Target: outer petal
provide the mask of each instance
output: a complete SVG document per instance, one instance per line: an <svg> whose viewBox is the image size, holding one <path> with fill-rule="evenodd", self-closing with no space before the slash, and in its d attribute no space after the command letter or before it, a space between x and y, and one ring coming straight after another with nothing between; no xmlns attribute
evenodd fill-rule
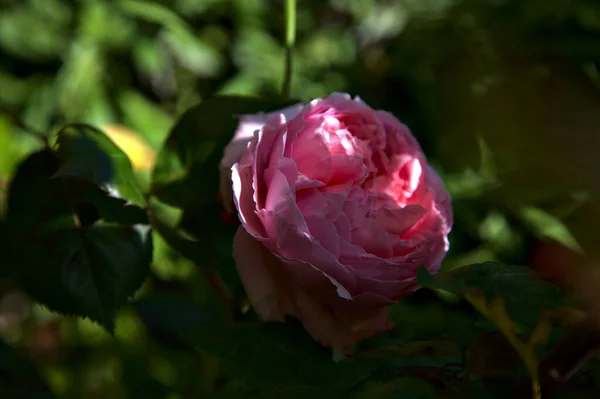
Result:
<svg viewBox="0 0 600 399"><path fill-rule="evenodd" d="M233 255L237 269L253 309L267 321L285 321L285 314L295 314L293 303L289 293L285 288L287 284L282 285L282 281L276 277L273 263L276 259L270 253L240 225L235 235L233 245Z"/></svg>
<svg viewBox="0 0 600 399"><path fill-rule="evenodd" d="M233 200L238 211L239 219L249 232L254 236L265 237L265 230L260 220L256 214L256 205L253 198L253 186L252 169L250 165L243 165L237 164L232 168Z"/></svg>
<svg viewBox="0 0 600 399"><path fill-rule="evenodd" d="M332 308L325 306L299 289L295 296L298 312L297 316L309 334L317 341L324 345L348 354L352 352L354 345L363 340L390 330L394 326L388 319L388 311L386 307L363 312L348 312L343 308Z"/></svg>
<svg viewBox="0 0 600 399"><path fill-rule="evenodd" d="M253 139L255 131L259 130L265 125L269 118L282 113L287 121L295 117L302 109L304 105L300 103L269 113L262 113L251 115L242 115L236 131L230 143L226 146L221 164L230 169L234 163L238 162L247 145Z"/></svg>
<svg viewBox="0 0 600 399"><path fill-rule="evenodd" d="M284 322L286 314L297 317L311 336L323 345L349 353L354 345L362 340L389 330L394 326L388 320L387 307L366 308L356 311L361 307L354 306L340 298L333 304L327 305L320 301L322 297L311 292L303 291L287 273L288 268L240 226L235 236L233 251L237 268L253 308L264 320ZM327 287L331 292L335 292L335 287L331 284ZM322 276L323 281L327 280Z"/></svg>
<svg viewBox="0 0 600 399"><path fill-rule="evenodd" d="M303 104L296 104L280 110L265 114L261 113L253 115L242 115L236 131L233 138L224 150L224 154L219 166L220 180L220 191L223 203L228 212L233 212L233 202L231 186L231 169L233 165L239 161L251 141L254 137L256 131L261 129L266 123L269 118L279 114L283 114L286 120L291 120L301 111L304 106Z"/></svg>

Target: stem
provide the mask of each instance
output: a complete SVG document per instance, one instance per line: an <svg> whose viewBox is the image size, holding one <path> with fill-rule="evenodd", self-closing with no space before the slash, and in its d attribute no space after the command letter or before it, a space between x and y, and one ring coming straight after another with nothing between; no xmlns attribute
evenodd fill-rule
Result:
<svg viewBox="0 0 600 399"><path fill-rule="evenodd" d="M284 9L285 7L285 66L283 88L283 96L289 99L291 91L292 67L292 60L293 56L292 52L295 41L296 31L296 0L285 0Z"/></svg>
<svg viewBox="0 0 600 399"><path fill-rule="evenodd" d="M593 355L600 346L600 329L594 319L586 318L570 327L555 347L539 365L539 374L540 378L541 394L543 398L551 398L559 388L569 380ZM516 394L514 399L521 399L530 398L531 388L524 383Z"/></svg>
<svg viewBox="0 0 600 399"><path fill-rule="evenodd" d="M230 313L232 318L235 318L235 305L233 296L225 282L221 278L218 273L204 269L200 269L203 277L208 284L214 291L218 298L224 306ZM145 195L146 206L150 221L153 229L165 239L167 243L173 247L173 249L178 250L178 246L173 244L173 242L167 238L172 234L177 235L178 232L161 219L151 201L149 197Z"/></svg>
<svg viewBox="0 0 600 399"><path fill-rule="evenodd" d="M27 133L31 135L40 141L45 147L49 147L48 139L47 135L25 124L21 118L14 112L8 109L0 108L0 114L5 116L9 118L12 123Z"/></svg>

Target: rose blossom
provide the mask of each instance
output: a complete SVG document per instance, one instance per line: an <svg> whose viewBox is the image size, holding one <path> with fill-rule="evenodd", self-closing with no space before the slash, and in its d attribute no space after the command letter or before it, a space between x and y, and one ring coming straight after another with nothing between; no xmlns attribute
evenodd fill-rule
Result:
<svg viewBox="0 0 600 399"><path fill-rule="evenodd" d="M449 247L447 236L453 223L450 199L441 179L429 165L419 145L407 127L389 113L372 109L358 98L352 99L348 94L334 93L329 96L272 113L242 117L234 139L226 149L222 164L222 196L226 207L235 204L241 223L234 238L233 253L237 268L253 308L267 321L285 321L285 314L297 317L314 339L327 346L347 353L359 341L393 328L388 319L388 306L418 289L414 275L419 267L425 267L432 273L437 271Z"/></svg>

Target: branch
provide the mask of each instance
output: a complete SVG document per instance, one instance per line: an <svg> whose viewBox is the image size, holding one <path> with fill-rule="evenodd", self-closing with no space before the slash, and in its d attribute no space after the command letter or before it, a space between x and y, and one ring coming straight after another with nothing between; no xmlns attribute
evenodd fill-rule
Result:
<svg viewBox="0 0 600 399"><path fill-rule="evenodd" d="M48 139L47 135L42 132L35 129L25 123L15 112L3 107L0 107L0 114L8 117L12 123L18 127L36 138L41 141L43 145L47 147L49 146Z"/></svg>

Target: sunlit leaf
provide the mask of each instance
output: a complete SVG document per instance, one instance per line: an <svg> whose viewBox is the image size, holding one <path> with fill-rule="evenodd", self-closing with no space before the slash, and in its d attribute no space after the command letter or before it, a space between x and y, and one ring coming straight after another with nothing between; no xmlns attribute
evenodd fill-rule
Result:
<svg viewBox="0 0 600 399"><path fill-rule="evenodd" d="M124 17L114 5L108 2L91 2L87 3L83 3L81 35L91 42L96 43L105 47L125 47L131 40L135 33L135 25L132 20Z"/></svg>
<svg viewBox="0 0 600 399"><path fill-rule="evenodd" d="M179 59L182 64L198 73L205 75L213 75L221 68L221 55L214 49L198 38L195 33L182 18L170 9L157 2L153 2L130 0L123 0L119 2L120 8L125 12L130 15L164 26L166 29L163 36L164 40Z"/></svg>
<svg viewBox="0 0 600 399"><path fill-rule="evenodd" d="M156 157L155 153L143 139L134 131L122 125L107 125L102 127L102 129L106 134L129 158L134 169L138 171L149 171L153 168Z"/></svg>
<svg viewBox="0 0 600 399"><path fill-rule="evenodd" d="M78 124L68 125L57 133L57 147L56 152L60 163L53 177L75 177L89 180L108 191L112 195L126 200L143 207L145 202L139 189L131 167L131 162L125 153L103 132L91 126Z"/></svg>
<svg viewBox="0 0 600 399"><path fill-rule="evenodd" d="M154 150L158 150L166 138L173 123L173 117L156 104L148 99L139 92L131 90L123 93L118 98L119 104L123 111L125 124L133 130Z"/></svg>
<svg viewBox="0 0 600 399"><path fill-rule="evenodd" d="M20 57L27 59L34 59L38 58L47 59L51 59L58 56L67 46L69 38L65 35L67 26L63 22L67 21L53 21L41 12L33 12L24 7L12 7L12 9L4 9L0 15L0 45L4 49ZM23 34L24 30L31 34Z"/></svg>
<svg viewBox="0 0 600 399"><path fill-rule="evenodd" d="M578 242L568 229L559 219L548 213L547 213L540 209L532 207L526 207L520 210L520 216L525 222L538 236L554 240L566 246L571 249L580 253L583 251Z"/></svg>

